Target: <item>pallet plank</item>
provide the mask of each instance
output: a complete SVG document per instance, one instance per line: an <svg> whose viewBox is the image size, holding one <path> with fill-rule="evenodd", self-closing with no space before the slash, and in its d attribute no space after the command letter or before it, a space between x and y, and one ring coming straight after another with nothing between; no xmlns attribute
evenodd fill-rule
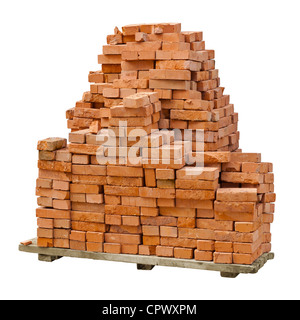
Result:
<svg viewBox="0 0 300 320"><path fill-rule="evenodd" d="M61 257L69 257L111 261L137 264L138 270L150 270L155 266L163 266L185 268L204 270L219 271L222 277L235 277L241 273L257 273L259 269L263 267L268 260L274 259L274 253L265 253L260 257L251 265L225 264L217 264L213 262L201 261L186 259L167 258L154 256L146 256L138 255L120 254L100 253L58 248L46 248L38 247L37 244L36 238L32 239L31 238L32 244L28 245L19 244L19 251L30 253L38 253L40 258L43 256L44 261L53 261ZM46 256L50 256L50 258L44 257Z"/></svg>

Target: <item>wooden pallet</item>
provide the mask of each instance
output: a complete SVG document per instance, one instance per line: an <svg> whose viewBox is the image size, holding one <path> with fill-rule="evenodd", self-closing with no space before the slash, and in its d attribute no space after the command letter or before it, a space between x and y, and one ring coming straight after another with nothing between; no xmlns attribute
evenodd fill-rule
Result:
<svg viewBox="0 0 300 320"><path fill-rule="evenodd" d="M19 244L19 250L23 252L34 253L38 253L38 259L41 261L51 262L62 257L71 257L120 262L132 263L137 264L137 270L152 270L156 266L164 266L195 269L204 270L218 271L222 277L235 278L241 273L257 273L264 265L269 260L274 259L274 252L266 253L261 256L251 265L227 264L217 264L212 262L184 259L168 258L153 256L132 255L124 254L118 254L100 253L58 248L49 248L37 247L36 238L32 239L31 238L32 244L28 245Z"/></svg>

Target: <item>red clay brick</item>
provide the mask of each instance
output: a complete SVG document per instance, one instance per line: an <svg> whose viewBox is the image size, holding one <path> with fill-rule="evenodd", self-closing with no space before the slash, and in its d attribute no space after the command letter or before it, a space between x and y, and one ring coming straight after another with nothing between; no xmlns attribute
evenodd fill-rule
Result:
<svg viewBox="0 0 300 320"><path fill-rule="evenodd" d="M194 255L194 251L193 249L185 248L174 248L174 256L175 258L184 259L193 259Z"/></svg>
<svg viewBox="0 0 300 320"><path fill-rule="evenodd" d="M174 247L158 246L156 248L156 255L162 257L173 257L174 255Z"/></svg>
<svg viewBox="0 0 300 320"><path fill-rule="evenodd" d="M213 257L214 263L229 264L231 264L233 262L232 253L216 252L214 252Z"/></svg>
<svg viewBox="0 0 300 320"><path fill-rule="evenodd" d="M103 245L103 249L105 253L107 253L120 254L121 252L121 244L115 243L104 243Z"/></svg>
<svg viewBox="0 0 300 320"><path fill-rule="evenodd" d="M196 249L194 252L195 260L200 261L212 261L213 259L213 252L209 251L201 251Z"/></svg>

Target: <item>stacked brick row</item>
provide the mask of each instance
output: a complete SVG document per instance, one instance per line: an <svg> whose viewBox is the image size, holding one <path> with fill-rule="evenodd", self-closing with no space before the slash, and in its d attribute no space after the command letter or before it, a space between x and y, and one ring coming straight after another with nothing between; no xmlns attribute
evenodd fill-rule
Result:
<svg viewBox="0 0 300 320"><path fill-rule="evenodd" d="M94 251L95 250L102 250L103 246L104 238L103 234L106 230L104 210L104 186L106 183L106 177L107 169L105 165L99 164L93 157L100 146L92 143L97 143L95 136L91 131L86 129L73 132L69 134L69 149L72 154L72 180L70 186L70 198L72 202L71 219L71 224L72 230L70 236L70 249Z"/></svg>
<svg viewBox="0 0 300 320"><path fill-rule="evenodd" d="M56 247L69 248L69 239L71 227L71 211L70 188L70 183L72 178L71 171L71 154L66 147L67 142L66 139L56 138L51 138L39 142L37 147L39 151L39 158L38 162L39 174L36 183L36 188L37 202L40 207L36 210L37 222L37 245L45 247Z"/></svg>

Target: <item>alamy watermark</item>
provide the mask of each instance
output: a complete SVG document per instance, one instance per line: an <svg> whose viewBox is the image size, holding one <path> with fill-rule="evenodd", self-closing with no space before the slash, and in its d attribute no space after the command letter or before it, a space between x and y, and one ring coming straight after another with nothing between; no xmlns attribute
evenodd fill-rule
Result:
<svg viewBox="0 0 300 320"><path fill-rule="evenodd" d="M99 164L123 165L136 166L140 164L146 165L150 164L154 166L160 167L180 168L180 165L186 165L198 168L188 171L189 175L199 174L200 170L204 167L204 130L197 129L197 130L186 129L182 130L178 129L163 129L159 130L152 129L150 133L141 128L136 128L128 127L126 121L119 121L119 127L108 128L100 130L97 135L96 140L99 145L96 156Z"/></svg>

